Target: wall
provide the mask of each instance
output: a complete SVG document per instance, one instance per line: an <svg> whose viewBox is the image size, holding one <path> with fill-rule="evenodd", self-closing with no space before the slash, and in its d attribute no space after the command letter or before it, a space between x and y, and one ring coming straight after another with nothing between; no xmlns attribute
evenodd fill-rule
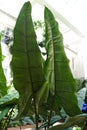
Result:
<svg viewBox="0 0 87 130"><path fill-rule="evenodd" d="M86 57L87 53L86 48L86 42L87 44L86 39L85 40L84 38L74 43L70 46L72 50L73 50L78 53L76 54L71 51L67 49L65 49L67 57L69 58L70 62L70 67L73 74L74 78L81 79L87 79L87 55Z"/></svg>

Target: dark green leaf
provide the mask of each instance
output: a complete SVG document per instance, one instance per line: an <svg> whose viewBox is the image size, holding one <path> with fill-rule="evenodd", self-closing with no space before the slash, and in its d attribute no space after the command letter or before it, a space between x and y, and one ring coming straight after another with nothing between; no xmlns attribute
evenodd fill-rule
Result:
<svg viewBox="0 0 87 130"><path fill-rule="evenodd" d="M63 124L57 125L53 127L48 129L49 130L63 130L72 126L74 126L80 124L80 123L85 121L87 118L87 114L82 114L78 115L75 115L77 116L67 118L65 122Z"/></svg>
<svg viewBox="0 0 87 130"><path fill-rule="evenodd" d="M31 104L32 104L33 101L32 98L34 99L36 95L36 93L42 86L45 80L43 75L42 62L41 64L42 60L41 53L37 44L35 31L34 30L33 24L31 16L31 6L30 2L26 2L23 6L18 17L14 31L14 36L13 53L12 65L13 71L13 78L14 86L18 91L20 96L19 101L19 116L23 116L29 115L29 111L31 108L31 110L33 109Z"/></svg>
<svg viewBox="0 0 87 130"><path fill-rule="evenodd" d="M49 83L50 91L53 95L57 95L54 97L57 97L58 100L57 101L59 100L59 102L63 107L68 114L71 115L75 115L81 113L79 108L78 105L76 94L76 83L71 72L69 65L69 60L67 58L64 50L63 39L62 35L59 30L58 24L55 19L53 15L49 9L47 8L45 8L45 22L46 30L45 28L46 34L45 33L46 39L46 43L47 59L45 65L45 72L48 83ZM54 107L54 104L53 105Z"/></svg>
<svg viewBox="0 0 87 130"><path fill-rule="evenodd" d="M4 108L3 109L0 113L0 122L5 116L6 114L7 116L8 111L9 113L10 107L8 106Z"/></svg>

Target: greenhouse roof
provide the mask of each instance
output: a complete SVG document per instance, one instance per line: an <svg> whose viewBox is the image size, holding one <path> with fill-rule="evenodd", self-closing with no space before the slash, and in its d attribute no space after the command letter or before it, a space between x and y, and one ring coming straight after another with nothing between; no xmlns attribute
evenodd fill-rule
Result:
<svg viewBox="0 0 87 130"><path fill-rule="evenodd" d="M30 0L30 1L32 5L32 15L35 20L43 20L44 14L43 15L44 7L46 6L52 11L55 17L59 24L61 32L63 33L65 45L69 45L87 36L87 31L86 27L87 21L87 1L85 0ZM1 23L6 24L12 26L16 25L15 24L16 19L19 13L22 6L26 1L27 0L0 0L0 25Z"/></svg>

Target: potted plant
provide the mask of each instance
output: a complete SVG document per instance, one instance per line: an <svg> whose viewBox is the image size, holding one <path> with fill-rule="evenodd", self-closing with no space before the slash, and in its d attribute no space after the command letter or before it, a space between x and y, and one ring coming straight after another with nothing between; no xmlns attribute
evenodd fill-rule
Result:
<svg viewBox="0 0 87 130"><path fill-rule="evenodd" d="M16 118L19 119L23 117L28 116L34 115L35 117L36 130L41 129L45 127L49 130L61 130L66 129L71 126L76 125L86 120L87 116L87 115L82 114L81 110L79 109L76 94L76 84L75 79L74 79L69 66L69 61L65 54L63 42L63 37L60 31L59 30L59 26L52 13L46 6L44 11L45 33L45 44L44 46L46 50L46 56L47 56L46 60L43 59L42 54L37 43L36 33L35 32L31 14L31 5L29 1L23 5L23 6L17 19L16 24L14 30L14 40L12 50L12 61L13 83L15 89L16 89L19 94L19 97L15 103L18 107L18 114ZM68 117L67 121L60 125L54 126L50 128L50 126L54 124L54 122L56 122L61 119L65 119L61 113L61 112L62 107L64 109L67 114L66 118ZM40 115L43 119L43 125L39 127L38 126ZM54 115L58 115L57 117ZM13 101L14 97L12 100ZM11 101L10 104L12 103Z"/></svg>

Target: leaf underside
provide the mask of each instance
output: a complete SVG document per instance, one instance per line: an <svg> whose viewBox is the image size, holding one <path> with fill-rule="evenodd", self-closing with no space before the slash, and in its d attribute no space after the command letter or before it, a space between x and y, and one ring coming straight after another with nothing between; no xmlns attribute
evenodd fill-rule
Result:
<svg viewBox="0 0 87 130"><path fill-rule="evenodd" d="M68 114L72 116L77 114L81 113L80 108L79 110L76 94L76 84L70 69L69 64L69 60L68 60L64 50L63 39L61 32L59 30L59 26L50 10L46 7L45 6L45 11L44 15L45 19L45 25L46 27L45 31L46 43L47 59L45 63L45 72L47 80L49 84L51 94L58 98L57 99L57 100L62 106ZM53 106L55 105L54 103Z"/></svg>

